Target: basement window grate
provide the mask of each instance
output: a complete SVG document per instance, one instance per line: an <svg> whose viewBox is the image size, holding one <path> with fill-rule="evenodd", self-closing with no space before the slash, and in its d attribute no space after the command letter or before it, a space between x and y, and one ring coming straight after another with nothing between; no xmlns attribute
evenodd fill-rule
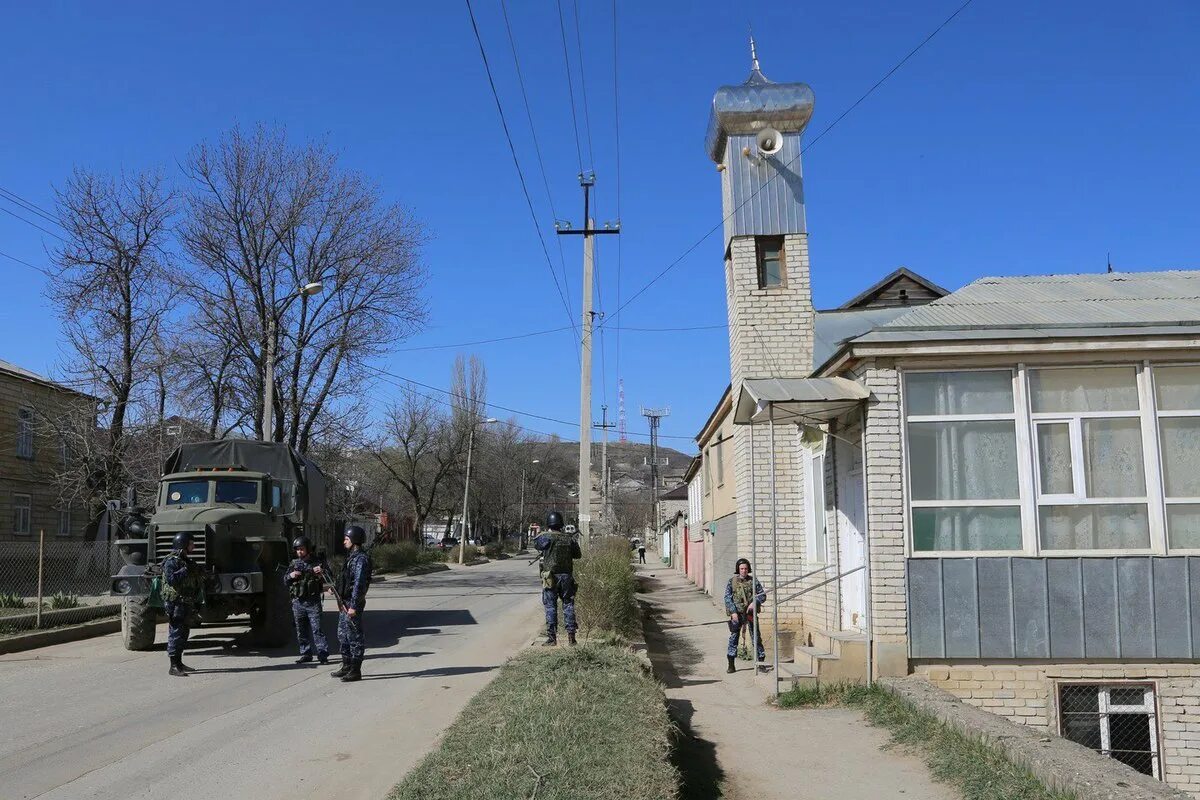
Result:
<svg viewBox="0 0 1200 800"><path fill-rule="evenodd" d="M1161 779L1162 773L1160 759L1154 686L1147 684L1109 684L1063 683L1058 686L1060 733L1063 737L1117 760L1142 773Z"/></svg>

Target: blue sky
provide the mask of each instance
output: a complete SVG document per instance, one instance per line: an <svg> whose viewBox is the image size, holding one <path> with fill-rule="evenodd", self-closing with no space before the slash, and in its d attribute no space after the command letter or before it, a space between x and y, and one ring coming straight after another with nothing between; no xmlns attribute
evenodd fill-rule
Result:
<svg viewBox="0 0 1200 800"><path fill-rule="evenodd" d="M202 4L48 2L9 5L0 37L0 64L6 77L4 125L0 127L0 186L45 207L75 164L108 171L162 166L170 175L191 146L240 122L285 124L294 138L326 137L348 167L364 171L428 226L430 326L401 347L423 347L522 334L567 325L517 180L463 3L210 3ZM953 289L981 275L1103 271L1108 251L1117 269L1199 268L1196 185L1200 185L1200 69L1194 56L1200 5L1184 0L1146 4L978 0L804 157L815 302L833 307L901 264ZM804 80L816 91L816 110L807 136L822 130L959 5L958 0L822 4L636 3L618 0L621 161L620 293L626 299L720 220L719 179L702 148L708 109L715 87L743 80L748 70L746 23L753 22L763 69L775 81ZM729 379L726 333L717 330L621 333L619 358L631 433L645 433L638 405L671 406L664 443L686 449ZM509 10L557 216L579 222L578 162L555 2L511 0ZM567 421L578 416L578 374L572 334L562 332L461 349L484 357L495 403ZM591 141L589 157L571 4L564 4L585 164L598 172L596 218L617 218L611 1L579 0ZM619 325L629 328L720 326L725 318L720 238L712 237L624 310ZM8 292L0 311L0 358L52 375L61 359L58 329L38 273L0 257ZM473 0L504 108L556 269L559 250L497 0ZM381 362L389 371L444 387L456 349L400 351ZM0 212L0 251L42 265L49 236ZM597 345L595 403L617 406L618 339L613 330ZM606 310L618 305L617 244L608 236L598 242L599 295ZM579 240L563 241L571 306L579 311ZM521 417L528 428L574 436L569 426ZM382 407L394 389L382 383L371 399Z"/></svg>

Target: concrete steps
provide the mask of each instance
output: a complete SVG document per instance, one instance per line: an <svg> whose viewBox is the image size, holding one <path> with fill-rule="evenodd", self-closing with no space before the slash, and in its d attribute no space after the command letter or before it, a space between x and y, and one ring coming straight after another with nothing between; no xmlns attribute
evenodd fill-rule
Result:
<svg viewBox="0 0 1200 800"><path fill-rule="evenodd" d="M799 645L794 647L794 660L792 665L780 665L780 680L785 687L817 684L821 682L833 683L842 682L861 682L865 681L866 661L866 635L855 631L814 631L812 635L813 646Z"/></svg>

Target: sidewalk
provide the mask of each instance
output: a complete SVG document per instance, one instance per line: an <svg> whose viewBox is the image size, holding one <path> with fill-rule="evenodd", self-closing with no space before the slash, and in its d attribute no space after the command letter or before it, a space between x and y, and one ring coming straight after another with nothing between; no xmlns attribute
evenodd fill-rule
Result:
<svg viewBox="0 0 1200 800"><path fill-rule="evenodd" d="M755 683L749 662L738 660L738 673L727 675L725 653L728 634L723 608L668 566L658 563L637 566L643 593L638 596L645 613L649 653L659 679L665 684L669 708L684 734L677 761L685 779L683 800L722 798L737 800L769 800L803 797L807 800L873 800L902 797L918 800L958 800L959 794L950 787L934 783L919 758L886 747L887 733L866 723L858 712L849 709L779 710L766 704L766 683Z"/></svg>

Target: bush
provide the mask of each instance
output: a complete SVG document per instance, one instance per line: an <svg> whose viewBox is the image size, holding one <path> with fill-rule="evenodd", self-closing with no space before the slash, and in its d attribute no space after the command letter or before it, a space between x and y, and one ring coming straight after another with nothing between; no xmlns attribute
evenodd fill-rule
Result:
<svg viewBox="0 0 1200 800"><path fill-rule="evenodd" d="M478 798L535 798L543 800L671 800L678 797L678 774L668 759L672 730L662 690L635 655L611 645L588 644L573 648L531 650L507 663L493 682L480 692L447 731L439 745L392 792L389 800L474 800Z"/></svg>
<svg viewBox="0 0 1200 800"><path fill-rule="evenodd" d="M78 596L73 594L67 594L63 592L58 592L50 598L49 604L51 609L59 610L64 609L72 609L81 606Z"/></svg>
<svg viewBox="0 0 1200 800"><path fill-rule="evenodd" d="M21 609L26 608L26 602L21 596L11 592L0 593L0 608L15 609Z"/></svg>
<svg viewBox="0 0 1200 800"><path fill-rule="evenodd" d="M465 555L463 558L465 563L469 563L477 559L480 550L474 545L467 544L465 547ZM450 550L445 560L452 562L457 563L460 557L459 552L463 545L459 545Z"/></svg>
<svg viewBox="0 0 1200 800"><path fill-rule="evenodd" d="M370 551L373 567L376 572L397 571L404 571L420 565L445 560L441 551L421 548L417 544L409 542L392 544L381 544L374 547Z"/></svg>
<svg viewBox="0 0 1200 800"><path fill-rule="evenodd" d="M576 610L580 628L586 635L593 636L597 633L610 633L622 637L634 636L637 630L636 582L627 540L619 537L606 537L589 543L583 557L575 563L575 578L578 584Z"/></svg>
<svg viewBox="0 0 1200 800"><path fill-rule="evenodd" d="M492 541L483 546L482 551L484 555L490 559L496 559L504 555L504 548L501 542L497 541Z"/></svg>

